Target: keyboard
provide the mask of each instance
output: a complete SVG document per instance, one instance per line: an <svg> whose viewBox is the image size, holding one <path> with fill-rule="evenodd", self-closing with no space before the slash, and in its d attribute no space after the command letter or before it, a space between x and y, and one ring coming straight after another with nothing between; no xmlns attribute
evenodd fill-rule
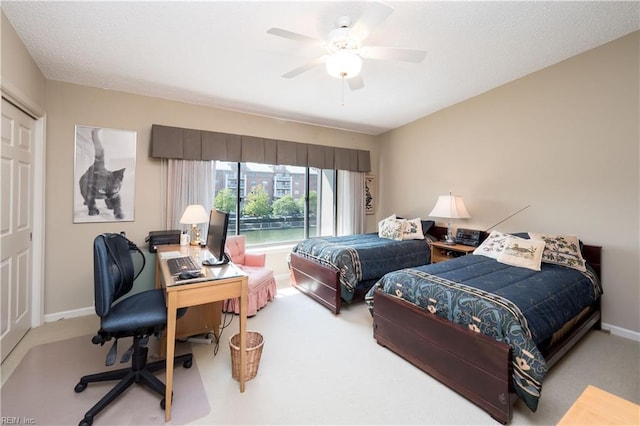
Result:
<svg viewBox="0 0 640 426"><path fill-rule="evenodd" d="M177 275L183 272L200 272L201 268L192 258L191 256L185 256L181 257L169 258L167 262L171 275Z"/></svg>

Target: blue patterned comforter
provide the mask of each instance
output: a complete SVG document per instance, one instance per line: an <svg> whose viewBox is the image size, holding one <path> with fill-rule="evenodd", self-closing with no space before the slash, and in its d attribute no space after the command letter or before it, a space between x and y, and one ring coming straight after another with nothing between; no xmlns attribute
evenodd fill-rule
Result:
<svg viewBox="0 0 640 426"><path fill-rule="evenodd" d="M355 289L359 282L369 280L373 281L378 279L388 272L404 268L428 264L430 260L429 246L425 240L409 240L397 241L378 237L376 233L334 237L317 237L308 239L296 245L291 251L325 265L332 266L340 271L341 296L347 303L352 300Z"/></svg>
<svg viewBox="0 0 640 426"><path fill-rule="evenodd" d="M373 294L377 289L405 300L446 319L492 337L511 346L512 350L513 378L514 390L532 411L536 411L547 366L538 346L603 293L599 281L591 270L585 273L566 267L543 263L540 272L506 265L484 256L470 255L430 265L388 273L371 288L365 298L373 315Z"/></svg>

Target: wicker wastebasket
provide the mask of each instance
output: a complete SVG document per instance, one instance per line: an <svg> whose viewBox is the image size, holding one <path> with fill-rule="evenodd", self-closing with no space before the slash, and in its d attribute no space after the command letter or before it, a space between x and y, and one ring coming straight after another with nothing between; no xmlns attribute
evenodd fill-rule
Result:
<svg viewBox="0 0 640 426"><path fill-rule="evenodd" d="M246 331L246 365L245 380L252 380L257 374L264 342L263 336L259 333L254 331ZM240 373L240 332L230 337L229 342L231 354L232 366L232 378L239 381Z"/></svg>

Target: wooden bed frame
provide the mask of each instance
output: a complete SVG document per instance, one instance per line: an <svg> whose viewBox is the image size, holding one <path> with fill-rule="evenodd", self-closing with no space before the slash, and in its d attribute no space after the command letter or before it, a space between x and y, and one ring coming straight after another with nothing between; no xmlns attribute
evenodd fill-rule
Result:
<svg viewBox="0 0 640 426"><path fill-rule="evenodd" d="M341 288L339 280L339 271L331 266L324 265L291 252L290 259L290 278L291 284L299 290L315 300L336 315L340 312L342 303L341 292ZM447 233L447 227L434 226L429 229L429 234L439 240ZM354 294L354 300L361 298L363 294Z"/></svg>
<svg viewBox="0 0 640 426"><path fill-rule="evenodd" d="M489 337L473 332L462 326L452 323L401 299L376 291L374 295L374 337L380 345L388 348L488 412L493 418L505 425L512 419L512 406L518 399L513 391L510 347ZM584 316L561 340L543 353L548 366L552 367L560 358L592 328L600 329L601 323L600 298L598 299L589 314ZM601 278L601 246L584 246L583 252L585 259Z"/></svg>
<svg viewBox="0 0 640 426"><path fill-rule="evenodd" d="M327 308L334 314L338 314L341 307L341 289L339 281L339 271L334 268L320 264L295 253L290 253L290 270L291 284L299 290L315 300Z"/></svg>

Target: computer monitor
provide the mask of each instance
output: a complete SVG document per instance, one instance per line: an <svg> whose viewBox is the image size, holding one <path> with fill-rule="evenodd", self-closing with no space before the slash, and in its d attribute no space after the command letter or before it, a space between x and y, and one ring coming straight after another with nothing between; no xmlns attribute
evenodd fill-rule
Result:
<svg viewBox="0 0 640 426"><path fill-rule="evenodd" d="M208 266L212 266L223 265L229 262L229 260L225 253L225 246L229 220L229 214L213 208L210 212L210 217L207 238L207 242L206 246L215 259L207 259L202 262L203 265Z"/></svg>

